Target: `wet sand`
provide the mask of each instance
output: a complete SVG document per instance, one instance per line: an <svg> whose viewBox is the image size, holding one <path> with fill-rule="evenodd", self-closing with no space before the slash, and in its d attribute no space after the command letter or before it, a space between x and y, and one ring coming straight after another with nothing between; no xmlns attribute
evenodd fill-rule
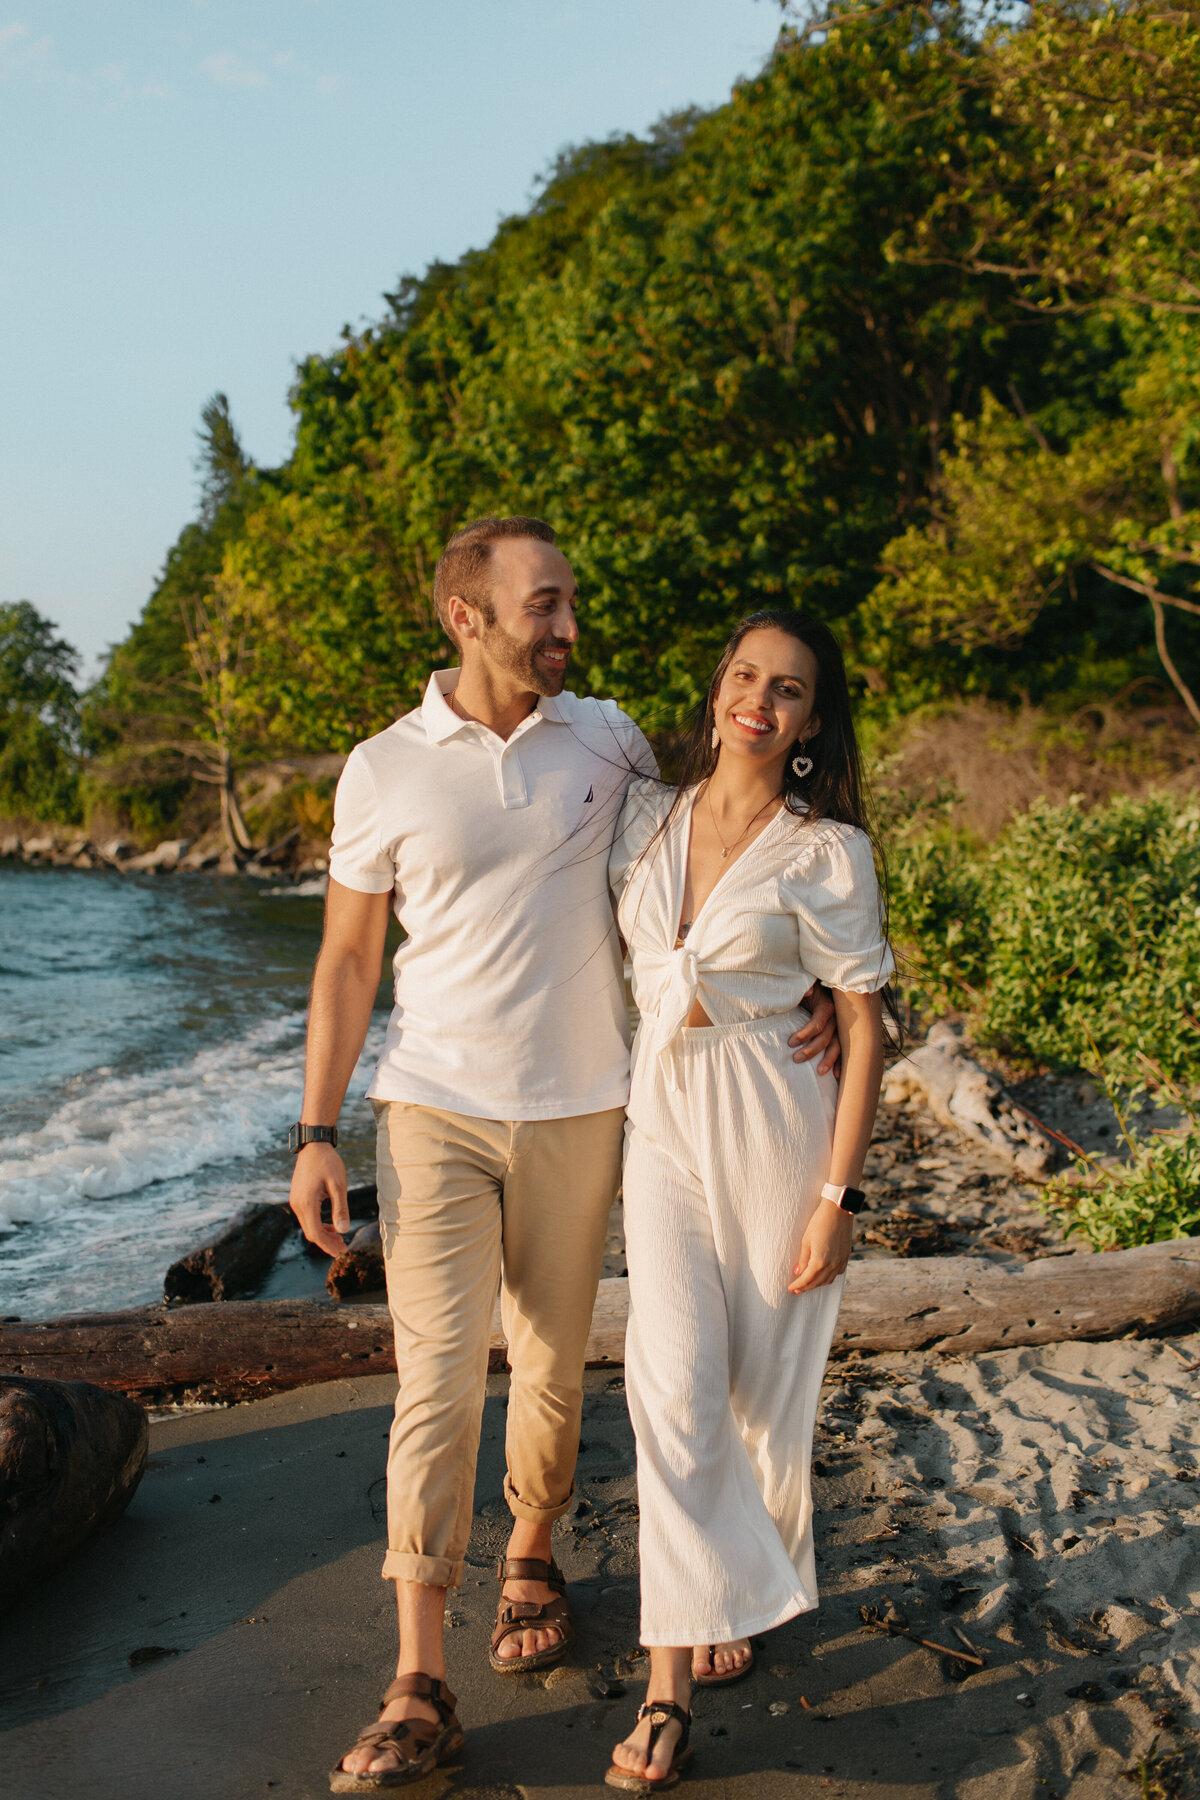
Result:
<svg viewBox="0 0 1200 1800"><path fill-rule="evenodd" d="M1148 1749L1195 1758L1200 1636L1200 1427L1193 1399L1200 1334L1170 1342L1053 1346L971 1359L901 1355L846 1361L830 1370L817 1445L816 1507L822 1607L760 1641L758 1670L748 1682L695 1697L695 1798L869 1796L874 1800L1088 1800L1140 1791L1122 1776ZM380 1377L320 1386L235 1408L176 1416L153 1425L150 1468L125 1518L0 1624L4 1716L2 1792L12 1800L79 1793L93 1800L314 1800L327 1792L327 1771L375 1709L393 1641L391 1589L380 1580L384 1441L395 1381ZM496 1597L491 1565L508 1532L500 1493L506 1378L490 1380L467 1581L450 1603L449 1671L469 1740L461 1762L412 1789L418 1800L454 1793L475 1800L567 1800L598 1791L613 1740L630 1725L646 1676L637 1648L636 1517L632 1446L620 1374L589 1373L577 1503L557 1532L580 1634L571 1662L545 1676L494 1677L484 1654ZM862 1607L957 1649L955 1627L987 1655L984 1671L863 1627Z"/></svg>

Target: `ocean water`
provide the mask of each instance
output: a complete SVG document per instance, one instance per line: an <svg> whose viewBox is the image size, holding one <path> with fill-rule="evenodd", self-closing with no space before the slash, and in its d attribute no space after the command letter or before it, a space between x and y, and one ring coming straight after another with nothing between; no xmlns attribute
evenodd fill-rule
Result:
<svg viewBox="0 0 1200 1800"><path fill-rule="evenodd" d="M35 1318L144 1304L160 1298L166 1267L210 1227L249 1200L285 1199L291 1166L284 1133L301 1106L306 993L320 937L323 900L311 888L267 889L249 882L0 866L0 1316ZM341 1120L343 1147L352 1182L373 1175L373 1119L362 1093L382 1041L391 991L387 965L380 1003Z"/></svg>

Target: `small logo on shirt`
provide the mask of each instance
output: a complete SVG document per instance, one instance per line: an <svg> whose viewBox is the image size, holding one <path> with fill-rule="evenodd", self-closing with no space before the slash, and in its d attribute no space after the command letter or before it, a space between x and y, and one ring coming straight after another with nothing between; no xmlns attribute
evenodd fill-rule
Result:
<svg viewBox="0 0 1200 1800"><path fill-rule="evenodd" d="M593 787L589 785L589 791L585 799L585 804L592 802L594 797Z"/></svg>

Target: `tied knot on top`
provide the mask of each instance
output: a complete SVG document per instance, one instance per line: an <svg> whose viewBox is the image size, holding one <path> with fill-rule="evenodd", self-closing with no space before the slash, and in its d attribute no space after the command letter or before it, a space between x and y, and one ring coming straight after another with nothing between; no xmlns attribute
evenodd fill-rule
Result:
<svg viewBox="0 0 1200 1800"><path fill-rule="evenodd" d="M661 1055L672 1043L684 1025L696 1001L699 984L700 965L696 951L685 945L672 951L664 962L657 1006L654 1042L655 1053Z"/></svg>

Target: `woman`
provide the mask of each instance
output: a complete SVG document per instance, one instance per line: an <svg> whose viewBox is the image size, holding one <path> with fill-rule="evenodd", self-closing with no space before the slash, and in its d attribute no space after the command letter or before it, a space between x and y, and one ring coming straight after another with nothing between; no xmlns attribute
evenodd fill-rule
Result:
<svg viewBox="0 0 1200 1800"><path fill-rule="evenodd" d="M643 1642L652 1653L647 1699L605 1780L641 1794L672 1786L686 1761L691 1673L727 1679L749 1670L749 1637L816 1606L809 1475L816 1404L836 1318L883 1067L882 993L892 969L870 839L865 835L858 759L842 657L828 628L800 614L762 611L739 625L716 670L688 755L688 777L677 791L639 780L626 802L609 868L640 1014L625 1149L624 1202L631 1299L625 1374L638 1451ZM833 989L844 1060L840 1082L790 1058L791 1012L815 978Z"/></svg>

